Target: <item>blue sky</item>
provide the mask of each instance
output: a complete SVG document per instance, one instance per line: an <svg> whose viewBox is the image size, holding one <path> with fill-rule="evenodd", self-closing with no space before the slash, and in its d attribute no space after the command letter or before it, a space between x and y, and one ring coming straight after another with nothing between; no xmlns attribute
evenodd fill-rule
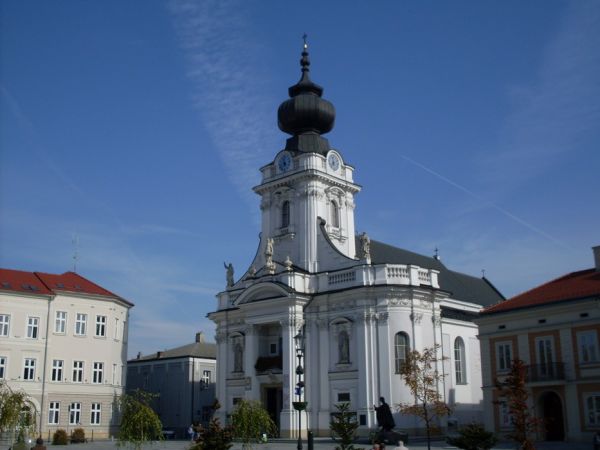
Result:
<svg viewBox="0 0 600 450"><path fill-rule="evenodd" d="M212 338L215 330L205 316L217 306L214 295L225 287L224 261L233 263L238 275L248 267L258 245L259 219L258 198L250 189L259 182L259 169L284 147L286 137L276 127L276 109L287 96L287 88L298 80L302 33L308 33L313 79L325 88L324 96L337 107L336 126L326 137L356 169L355 180L364 187L356 200L356 231L367 231L371 238L429 255L438 247L443 261L449 268L479 276L482 271L508 297L567 272L593 266L591 246L600 244L600 151L600 2L596 1L315 1L292 2L227 0L119 1L41 1L5 0L0 6L0 267L57 273L73 269L73 236L80 238L77 272L134 302L128 353L146 353L190 342L198 329Z"/></svg>

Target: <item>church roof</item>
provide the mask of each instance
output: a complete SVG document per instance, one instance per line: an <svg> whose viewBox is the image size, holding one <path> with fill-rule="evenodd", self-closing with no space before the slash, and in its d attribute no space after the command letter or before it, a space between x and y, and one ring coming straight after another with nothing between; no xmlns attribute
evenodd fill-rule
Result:
<svg viewBox="0 0 600 450"><path fill-rule="evenodd" d="M457 300L465 301L486 306L492 305L505 299L502 295L485 277L479 278L450 270L438 259L426 256L380 242L371 239L370 252L372 264L383 264L387 263L398 264L412 264L420 267L439 271L438 279L441 289L449 292L451 297ZM360 244L358 235L357 238L357 249Z"/></svg>
<svg viewBox="0 0 600 450"><path fill-rule="evenodd" d="M566 301L583 299L587 298L600 296L600 272L592 268L570 273L541 285L498 304L488 307L481 314L490 314L518 309L540 306Z"/></svg>
<svg viewBox="0 0 600 450"><path fill-rule="evenodd" d="M197 358L216 359L216 343L194 342L178 347L153 353L145 356L141 356L128 361L128 363L155 361L156 360L192 357Z"/></svg>
<svg viewBox="0 0 600 450"><path fill-rule="evenodd" d="M32 294L54 295L64 292L98 295L117 299L132 306L133 304L102 287L74 272L66 272L62 274L50 274L38 272L31 272L8 269L0 269L0 291L11 291Z"/></svg>

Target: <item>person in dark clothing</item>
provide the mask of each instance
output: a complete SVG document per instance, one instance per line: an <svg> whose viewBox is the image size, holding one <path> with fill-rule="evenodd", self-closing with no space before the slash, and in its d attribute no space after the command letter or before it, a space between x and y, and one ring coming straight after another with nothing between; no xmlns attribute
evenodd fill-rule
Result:
<svg viewBox="0 0 600 450"><path fill-rule="evenodd" d="M36 439L36 445L30 449L33 450L46 450L46 446L42 444L44 444L44 443L43 439L40 437Z"/></svg>
<svg viewBox="0 0 600 450"><path fill-rule="evenodd" d="M376 417L378 425L382 430L387 432L392 430L395 426L395 422L389 405L385 401L384 397L380 397L379 401L381 405L378 407L374 405L376 412Z"/></svg>

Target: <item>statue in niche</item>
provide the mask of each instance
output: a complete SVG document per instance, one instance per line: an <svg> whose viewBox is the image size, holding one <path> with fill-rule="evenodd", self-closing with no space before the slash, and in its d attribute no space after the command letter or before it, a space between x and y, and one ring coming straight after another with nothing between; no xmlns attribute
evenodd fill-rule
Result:
<svg viewBox="0 0 600 450"><path fill-rule="evenodd" d="M267 238L266 244L265 255L267 258L272 257L273 253L273 246L274 242L272 238Z"/></svg>
<svg viewBox="0 0 600 450"><path fill-rule="evenodd" d="M343 330L338 334L338 339L339 363L346 364L350 362L349 353L349 336L347 331Z"/></svg>
<svg viewBox="0 0 600 450"><path fill-rule="evenodd" d="M234 269L232 263L226 264L224 261L224 266L226 270L226 277L227 287L233 286L234 284Z"/></svg>
<svg viewBox="0 0 600 450"><path fill-rule="evenodd" d="M360 258L363 259L370 259L370 239L365 231L360 236L360 243L361 251Z"/></svg>
<svg viewBox="0 0 600 450"><path fill-rule="evenodd" d="M234 344L234 372L242 372L243 370L243 348L242 343L238 340L236 340Z"/></svg>

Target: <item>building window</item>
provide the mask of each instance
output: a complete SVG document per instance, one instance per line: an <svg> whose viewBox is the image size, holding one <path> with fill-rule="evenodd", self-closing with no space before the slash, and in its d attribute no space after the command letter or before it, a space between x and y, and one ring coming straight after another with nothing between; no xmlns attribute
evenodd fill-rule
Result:
<svg viewBox="0 0 600 450"><path fill-rule="evenodd" d="M350 402L351 400L351 398L350 393L346 392L339 392L337 396L337 401L340 402Z"/></svg>
<svg viewBox="0 0 600 450"><path fill-rule="evenodd" d="M597 334L595 330L590 330L577 333L579 350L579 363L592 363L599 362Z"/></svg>
<svg viewBox="0 0 600 450"><path fill-rule="evenodd" d="M59 424L60 410L60 404L59 402L51 401L49 404L48 424Z"/></svg>
<svg viewBox="0 0 600 450"><path fill-rule="evenodd" d="M201 380L204 385L205 386L209 385L211 382L212 375L210 370L203 370L203 374Z"/></svg>
<svg viewBox="0 0 600 450"><path fill-rule="evenodd" d="M91 417L90 421L91 425L99 425L101 422L101 404L99 403L92 403L91 406Z"/></svg>
<svg viewBox="0 0 600 450"><path fill-rule="evenodd" d="M76 425L80 424L81 418L81 403L77 402L75 402L70 404L69 411L69 424L72 425Z"/></svg>
<svg viewBox="0 0 600 450"><path fill-rule="evenodd" d="M501 401L498 403L499 413L499 424L501 428L513 428L513 418L510 412L509 406L507 401Z"/></svg>
<svg viewBox="0 0 600 450"><path fill-rule="evenodd" d="M62 360L53 360L51 379L53 381L62 381L63 377L63 373L64 361Z"/></svg>
<svg viewBox="0 0 600 450"><path fill-rule="evenodd" d="M7 337L9 336L9 332L10 316L6 314L0 314L0 337Z"/></svg>
<svg viewBox="0 0 600 450"><path fill-rule="evenodd" d="M331 201L330 204L330 214L331 226L335 228L339 228L340 224L339 215L339 209L337 204L335 201Z"/></svg>
<svg viewBox="0 0 600 450"><path fill-rule="evenodd" d="M114 336L114 339L117 340L119 339L119 319L117 318L115 318Z"/></svg>
<svg viewBox="0 0 600 450"><path fill-rule="evenodd" d="M39 318L37 317L28 317L27 328L27 338L36 339L38 338L39 324Z"/></svg>
<svg viewBox="0 0 600 450"><path fill-rule="evenodd" d="M82 361L73 361L73 366L72 381L78 383L84 382L83 381L83 376L84 362Z"/></svg>
<svg viewBox="0 0 600 450"><path fill-rule="evenodd" d="M592 394L587 397L585 402L586 416L586 421L587 425L596 426L600 425L600 394Z"/></svg>
<svg viewBox="0 0 600 450"><path fill-rule="evenodd" d="M281 227L284 228L288 227L290 223L290 205L289 201L284 201L282 205L281 212Z"/></svg>
<svg viewBox="0 0 600 450"><path fill-rule="evenodd" d="M403 332L398 332L395 336L395 373L398 374L400 373L402 366L406 361L407 353L409 350L409 338L407 334Z"/></svg>
<svg viewBox="0 0 600 450"><path fill-rule="evenodd" d="M543 377L550 377L554 376L554 371L555 367L554 365L553 342L553 336L544 336L542 337L536 337L535 341L536 343L536 355L538 366L539 364L538 371L539 375Z"/></svg>
<svg viewBox="0 0 600 450"><path fill-rule="evenodd" d="M103 369L104 363L102 362L94 362L93 365L93 371L92 382L96 384L102 383L103 379Z"/></svg>
<svg viewBox="0 0 600 450"><path fill-rule="evenodd" d="M23 380L27 381L31 381L35 379L36 359L32 358L25 358L24 361Z"/></svg>
<svg viewBox="0 0 600 450"><path fill-rule="evenodd" d="M87 314L79 313L78 312L76 316L75 329L75 335L82 336L86 334L86 332Z"/></svg>
<svg viewBox="0 0 600 450"><path fill-rule="evenodd" d="M496 344L497 368L497 372L506 372L510 371L511 367L512 355L512 344L509 342L501 342Z"/></svg>
<svg viewBox="0 0 600 450"><path fill-rule="evenodd" d="M466 358L464 342L461 337L456 337L454 345L455 368L456 384L466 384Z"/></svg>
<svg viewBox="0 0 600 450"><path fill-rule="evenodd" d="M96 326L95 335L98 337L105 337L106 335L106 325L107 317L102 315L98 315L97 317L96 315Z"/></svg>
<svg viewBox="0 0 600 450"><path fill-rule="evenodd" d="M350 354L349 347L350 345L348 332L345 330L341 330L338 335L338 342L339 364L346 364L350 363Z"/></svg>
<svg viewBox="0 0 600 450"><path fill-rule="evenodd" d="M0 380L5 379L6 375L6 362L7 358L4 356L0 356Z"/></svg>
<svg viewBox="0 0 600 450"><path fill-rule="evenodd" d="M66 330L66 326L67 312L63 311L58 311L56 312L55 321L55 327L54 331L55 333L64 334Z"/></svg>

